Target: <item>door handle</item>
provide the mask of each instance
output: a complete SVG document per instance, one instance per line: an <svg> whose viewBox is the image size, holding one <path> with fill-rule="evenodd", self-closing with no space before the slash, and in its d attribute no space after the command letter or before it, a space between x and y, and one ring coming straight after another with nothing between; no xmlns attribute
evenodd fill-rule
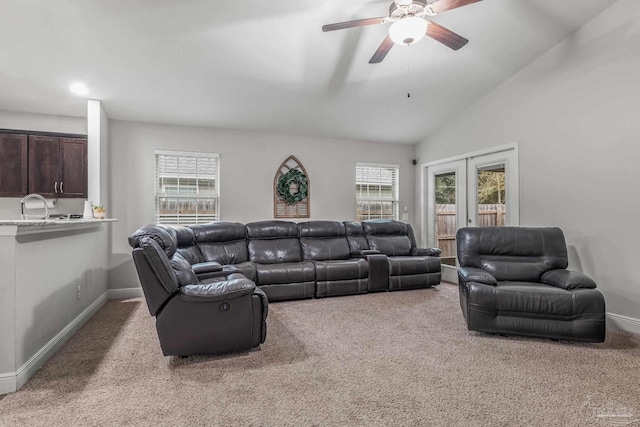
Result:
<svg viewBox="0 0 640 427"><path fill-rule="evenodd" d="M57 180L54 184L54 193L58 194L57 193L58 191L57 188L57 183L58 185Z"/></svg>
<svg viewBox="0 0 640 427"><path fill-rule="evenodd" d="M60 189L62 194L64 194L63 187L63 182L60 182Z"/></svg>

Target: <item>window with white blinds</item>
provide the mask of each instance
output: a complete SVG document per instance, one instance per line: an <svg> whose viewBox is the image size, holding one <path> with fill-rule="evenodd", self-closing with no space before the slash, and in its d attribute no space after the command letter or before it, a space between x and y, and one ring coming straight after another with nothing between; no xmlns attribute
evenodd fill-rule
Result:
<svg viewBox="0 0 640 427"><path fill-rule="evenodd" d="M356 200L357 204L356 219L358 221L373 219L389 219L398 220L399 216L399 165L393 165L362 163L358 162L356 165Z"/></svg>
<svg viewBox="0 0 640 427"><path fill-rule="evenodd" d="M219 165L219 155L214 153L203 153L155 150L155 222L161 224L192 224L205 223L219 220L219 196L220 192Z"/></svg>

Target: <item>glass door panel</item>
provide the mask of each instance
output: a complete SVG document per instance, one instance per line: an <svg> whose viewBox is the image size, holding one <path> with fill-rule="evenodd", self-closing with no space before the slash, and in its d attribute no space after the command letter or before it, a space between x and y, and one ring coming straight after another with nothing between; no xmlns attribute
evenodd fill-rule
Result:
<svg viewBox="0 0 640 427"><path fill-rule="evenodd" d="M427 202L428 213L427 218L427 236L428 246L441 248L441 260L444 265L456 266L456 244L455 237L457 229L466 223L466 164L465 160L461 160L430 166L427 170L428 197Z"/></svg>
<svg viewBox="0 0 640 427"><path fill-rule="evenodd" d="M507 151L474 157L468 160L468 208L467 225L484 227L499 226L519 226L518 178L516 169L514 165L517 160L514 150Z"/></svg>
<svg viewBox="0 0 640 427"><path fill-rule="evenodd" d="M498 164L490 166L480 167L476 169L477 173L477 209L478 221L477 225L481 227L502 226L505 224L506 205L505 190L505 164Z"/></svg>
<svg viewBox="0 0 640 427"><path fill-rule="evenodd" d="M456 254L455 239L455 235L458 227L456 219L456 172L449 172L435 175L435 196L436 208L435 212L436 222L436 246L441 249L441 260L443 264L451 265L455 265Z"/></svg>

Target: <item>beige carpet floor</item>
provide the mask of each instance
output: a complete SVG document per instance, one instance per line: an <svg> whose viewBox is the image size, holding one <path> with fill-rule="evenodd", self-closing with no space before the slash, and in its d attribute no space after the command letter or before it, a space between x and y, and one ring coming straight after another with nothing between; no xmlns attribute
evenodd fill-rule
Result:
<svg viewBox="0 0 640 427"><path fill-rule="evenodd" d="M636 335L610 330L605 344L590 344L489 335L467 332L458 303L457 287L446 283L432 289L270 304L267 342L258 349L233 355L216 357L166 358L161 355L153 321L142 299L110 301L19 391L0 400L0 426L132 425L207 426L574 426L597 425L640 425L640 338Z"/></svg>

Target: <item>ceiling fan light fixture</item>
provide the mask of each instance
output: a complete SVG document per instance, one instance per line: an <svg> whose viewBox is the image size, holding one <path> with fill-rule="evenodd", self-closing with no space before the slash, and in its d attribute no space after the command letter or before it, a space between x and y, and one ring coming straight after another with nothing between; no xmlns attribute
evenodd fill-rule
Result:
<svg viewBox="0 0 640 427"><path fill-rule="evenodd" d="M393 23L389 29L389 35L395 44L410 45L415 43L425 36L428 24L426 20L420 17L414 16L406 16Z"/></svg>

